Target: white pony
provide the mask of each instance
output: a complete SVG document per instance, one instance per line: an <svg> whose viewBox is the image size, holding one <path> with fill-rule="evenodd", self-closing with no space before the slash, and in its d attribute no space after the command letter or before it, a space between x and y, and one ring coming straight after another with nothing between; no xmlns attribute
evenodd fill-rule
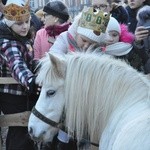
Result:
<svg viewBox="0 0 150 150"><path fill-rule="evenodd" d="M124 62L105 55L101 56L93 54L83 53L69 54L62 56L51 54L49 53L41 62L41 66L36 80L42 87L40 96L34 108L39 111L38 116L34 110L30 117L28 126L31 137L38 140L51 141L59 129L59 124L61 121L62 115L65 114L64 126L67 128L68 134L76 137L78 141L85 139L89 140L90 142L99 143L99 149L100 150L150 150L150 85L149 81L145 75L137 71ZM88 149L98 149L97 147L91 145ZM41 120L45 115L47 122ZM42 113L42 117L38 117L41 115Z"/></svg>

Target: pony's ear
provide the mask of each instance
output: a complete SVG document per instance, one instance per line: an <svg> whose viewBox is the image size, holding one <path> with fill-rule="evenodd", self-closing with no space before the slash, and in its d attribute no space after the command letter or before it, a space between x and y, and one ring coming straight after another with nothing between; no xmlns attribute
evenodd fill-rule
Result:
<svg viewBox="0 0 150 150"><path fill-rule="evenodd" d="M52 66L57 75L61 78L65 78L66 70L66 65L65 61L59 58L60 57L53 54L49 53L49 57L52 64Z"/></svg>

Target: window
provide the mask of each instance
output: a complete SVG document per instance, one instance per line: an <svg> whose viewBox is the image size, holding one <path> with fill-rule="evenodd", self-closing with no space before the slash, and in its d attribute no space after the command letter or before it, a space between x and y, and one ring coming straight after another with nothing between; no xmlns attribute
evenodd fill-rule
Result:
<svg viewBox="0 0 150 150"><path fill-rule="evenodd" d="M32 9L34 6L34 0L30 0L30 5Z"/></svg>

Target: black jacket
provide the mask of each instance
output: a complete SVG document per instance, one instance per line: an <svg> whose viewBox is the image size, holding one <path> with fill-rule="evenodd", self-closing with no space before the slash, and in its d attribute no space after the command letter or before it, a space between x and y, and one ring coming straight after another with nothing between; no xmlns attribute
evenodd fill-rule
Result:
<svg viewBox="0 0 150 150"><path fill-rule="evenodd" d="M126 9L129 15L128 26L130 32L134 33L137 25L137 21L136 17L138 9L132 9L128 6L127 5Z"/></svg>
<svg viewBox="0 0 150 150"><path fill-rule="evenodd" d="M113 16L119 23L123 24L127 24L129 19L129 16L127 10L122 6L118 6L118 7L114 9L110 12L112 14L112 18Z"/></svg>
<svg viewBox="0 0 150 150"><path fill-rule="evenodd" d="M150 73L150 57L148 53L145 49L144 44L144 42L143 42L140 44L136 44L136 42L133 43L133 49L129 52L131 53L127 54L126 58L129 63L131 66L139 71L141 71L145 73L146 74Z"/></svg>

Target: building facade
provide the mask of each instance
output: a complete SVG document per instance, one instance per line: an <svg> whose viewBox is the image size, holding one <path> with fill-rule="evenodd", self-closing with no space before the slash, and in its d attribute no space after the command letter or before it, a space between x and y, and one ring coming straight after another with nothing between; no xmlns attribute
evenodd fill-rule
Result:
<svg viewBox="0 0 150 150"><path fill-rule="evenodd" d="M72 17L76 16L83 8L85 6L90 6L91 4L91 0L60 0L62 1L68 6L69 12ZM47 3L51 1L55 1L53 0L30 0L30 3L33 10L37 10L35 9L40 8L42 7Z"/></svg>

